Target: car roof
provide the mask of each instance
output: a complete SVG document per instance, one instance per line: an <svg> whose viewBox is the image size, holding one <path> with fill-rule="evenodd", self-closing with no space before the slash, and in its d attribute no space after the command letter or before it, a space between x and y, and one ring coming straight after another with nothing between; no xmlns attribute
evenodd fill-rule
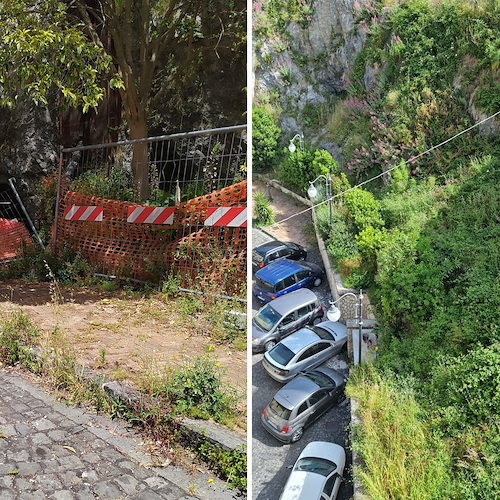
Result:
<svg viewBox="0 0 500 500"><path fill-rule="evenodd" d="M277 240L273 240L265 243L259 246L254 248L253 250L262 255L264 255L268 252L272 250L280 247L287 246L286 243Z"/></svg>
<svg viewBox="0 0 500 500"><path fill-rule="evenodd" d="M318 389L320 387L313 381L306 377L300 376L294 379L293 379L278 391L274 397L281 405L290 410L302 401L306 397Z"/></svg>
<svg viewBox="0 0 500 500"><path fill-rule="evenodd" d="M292 471L286 484L285 488L279 500L306 500L319 499L327 478L314 472ZM298 457L297 461L305 457L316 457L325 458L335 463L338 467L342 464L342 470L345 464L345 451L341 446L334 443L316 441L310 443L306 446Z"/></svg>
<svg viewBox="0 0 500 500"><path fill-rule="evenodd" d="M301 265L294 261L286 259L281 259L273 262L257 271L256 276L265 281L269 283L274 283L279 280L287 277L293 274L299 270L303 269Z"/></svg>
<svg viewBox="0 0 500 500"><path fill-rule="evenodd" d="M302 451L298 459L306 457L316 457L325 458L334 462L339 465L343 457L345 458L345 451L343 447L335 443L323 441L313 441L308 444Z"/></svg>
<svg viewBox="0 0 500 500"><path fill-rule="evenodd" d="M319 474L312 472L292 471L286 484L285 488L279 500L319 500L327 478Z"/></svg>
<svg viewBox="0 0 500 500"><path fill-rule="evenodd" d="M304 288L293 292L286 294L275 299L270 302L272 308L282 315L285 315L298 308L312 302L317 301L317 297L315 293L309 289Z"/></svg>
<svg viewBox="0 0 500 500"><path fill-rule="evenodd" d="M316 333L308 328L303 328L279 341L293 352L296 353L305 347L321 339Z"/></svg>

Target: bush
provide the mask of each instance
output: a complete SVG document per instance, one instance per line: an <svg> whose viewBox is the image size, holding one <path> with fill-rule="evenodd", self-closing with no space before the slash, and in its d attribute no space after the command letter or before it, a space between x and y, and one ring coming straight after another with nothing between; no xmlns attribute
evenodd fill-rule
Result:
<svg viewBox="0 0 500 500"><path fill-rule="evenodd" d="M263 193L257 191L253 194L254 208L253 206L254 214L254 226L257 227L264 226L268 226L274 224L275 220L275 215L270 205L270 203Z"/></svg>
<svg viewBox="0 0 500 500"><path fill-rule="evenodd" d="M285 149L285 158L280 167L280 179L290 188L294 190L299 194L304 195L309 187L311 181L314 181L318 176L323 175L328 176L336 173L338 168L337 162L332 157L328 151L322 149L318 150L311 150L306 147L303 152L299 149L292 153Z"/></svg>
<svg viewBox="0 0 500 500"><path fill-rule="evenodd" d="M273 116L267 112L265 106L254 106L252 110L252 164L255 172L263 172L269 170L277 164L280 156L279 146L281 139L281 129L275 125Z"/></svg>
<svg viewBox="0 0 500 500"><path fill-rule="evenodd" d="M380 202L377 201L371 192L358 188L357 188L350 191L344 195L349 218L357 228L359 233L369 226L376 228L379 228L385 224L380 213L381 209Z"/></svg>
<svg viewBox="0 0 500 500"><path fill-rule="evenodd" d="M431 395L433 404L439 408L442 427L446 432L456 435L471 427L475 427L487 421L500 419L500 342L487 347L478 345L468 353L458 357L450 358L441 357L433 370Z"/></svg>
<svg viewBox="0 0 500 500"><path fill-rule="evenodd" d="M330 230L328 241L326 243L328 255L337 263L341 260L347 258L351 258L359 254L354 232L348 224L346 219L342 213L334 209L332 220L333 219L331 232ZM326 206L320 213L327 214L328 209ZM324 217L325 222L328 220Z"/></svg>

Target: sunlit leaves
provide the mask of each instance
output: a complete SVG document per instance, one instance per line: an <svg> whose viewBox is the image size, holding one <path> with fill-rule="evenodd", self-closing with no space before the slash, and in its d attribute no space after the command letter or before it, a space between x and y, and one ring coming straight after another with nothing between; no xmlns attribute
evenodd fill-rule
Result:
<svg viewBox="0 0 500 500"><path fill-rule="evenodd" d="M76 107L82 104L84 111L96 107L104 95L99 75L109 72L111 64L111 58L85 36L79 26L67 24L64 19L64 5L57 2L45 1L35 7L21 1L6 1L0 15L0 79L2 95L1 104L9 107L15 104L20 92L28 96L36 103L46 103L49 90L53 85L58 88L64 104Z"/></svg>

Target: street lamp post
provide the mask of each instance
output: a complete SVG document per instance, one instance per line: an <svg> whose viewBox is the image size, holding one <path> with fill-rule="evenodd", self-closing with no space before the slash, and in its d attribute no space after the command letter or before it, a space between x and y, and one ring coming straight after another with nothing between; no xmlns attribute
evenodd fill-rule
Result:
<svg viewBox="0 0 500 500"><path fill-rule="evenodd" d="M321 178L325 180L326 190L326 195L329 201L330 221L330 230L333 226L332 205L332 187L331 176L329 173L328 176L323 175L319 175L314 181L309 181L310 185L307 192L310 199L315 198L317 194L317 189L313 184Z"/></svg>
<svg viewBox="0 0 500 500"><path fill-rule="evenodd" d="M353 318L358 320L358 364L361 365L361 357L362 335L362 327L363 323L362 319L363 305L363 296L361 288L359 294L358 298L353 292L348 292L344 294L334 301L330 301L330 307L327 313L327 318L331 321L335 322L339 320L341 316L341 312L339 308L334 305L343 298L347 296L351 296L360 300L356 305L356 316L357 317Z"/></svg>
<svg viewBox="0 0 500 500"><path fill-rule="evenodd" d="M304 137L303 133L299 134L296 134L290 141L288 148L291 153L293 153L296 151L296 147L293 141L297 139L301 140L300 141L300 148L301 152L304 152Z"/></svg>

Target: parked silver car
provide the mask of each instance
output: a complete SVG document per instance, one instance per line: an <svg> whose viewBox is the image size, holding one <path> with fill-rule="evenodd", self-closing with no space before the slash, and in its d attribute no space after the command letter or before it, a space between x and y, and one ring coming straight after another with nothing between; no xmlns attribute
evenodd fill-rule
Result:
<svg viewBox="0 0 500 500"><path fill-rule="evenodd" d="M346 457L344 448L334 443L315 441L308 444L299 456L286 483L279 500L335 500L342 481L342 477L345 465Z"/></svg>
<svg viewBox="0 0 500 500"><path fill-rule="evenodd" d="M323 308L314 292L308 289L300 289L272 301L261 308L252 319L252 353L266 351L274 347L278 341L308 324L313 324L320 321L324 314Z"/></svg>
<svg viewBox="0 0 500 500"><path fill-rule="evenodd" d="M340 352L347 343L347 328L343 323L326 321L313 326L308 326L294 333L282 340L273 348L264 354L263 366L272 378L279 382L285 383L301 372L315 368L334 355Z"/></svg>
<svg viewBox="0 0 500 500"><path fill-rule="evenodd" d="M284 443L297 442L302 436L305 428L312 424L322 415L332 407L345 399L344 391L346 380L338 371L325 367L318 368L300 375L289 382L281 389L276 394L272 400L262 413L261 420L263 427L274 437Z"/></svg>

